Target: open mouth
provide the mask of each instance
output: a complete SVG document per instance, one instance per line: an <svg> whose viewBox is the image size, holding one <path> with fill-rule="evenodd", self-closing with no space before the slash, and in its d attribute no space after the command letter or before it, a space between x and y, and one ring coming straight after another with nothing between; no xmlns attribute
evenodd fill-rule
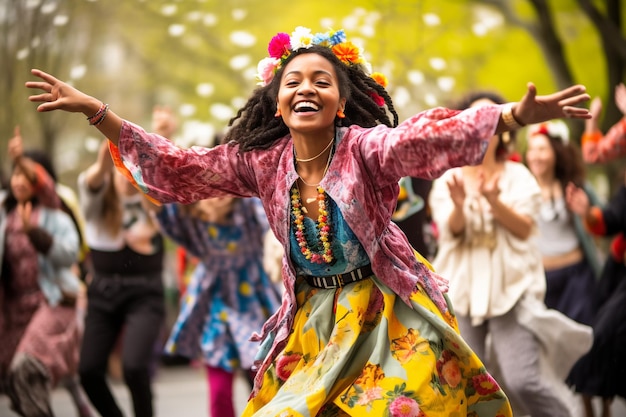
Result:
<svg viewBox="0 0 626 417"><path fill-rule="evenodd" d="M294 107L294 112L299 113L311 112L315 112L319 111L319 107L316 103L308 101L304 101L306 102L301 102L297 103Z"/></svg>

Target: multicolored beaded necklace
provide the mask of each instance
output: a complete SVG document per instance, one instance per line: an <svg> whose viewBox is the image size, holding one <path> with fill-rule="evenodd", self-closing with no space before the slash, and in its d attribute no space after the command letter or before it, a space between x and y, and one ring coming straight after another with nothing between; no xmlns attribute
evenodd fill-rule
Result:
<svg viewBox="0 0 626 417"><path fill-rule="evenodd" d="M331 246L329 216L326 203L326 194L324 188L317 183L316 187L318 194L316 199L318 203L318 218L316 223L322 248L319 252L311 250L306 239L305 228L305 220L303 212L304 208L301 199L299 187L297 181L291 192L291 202L292 212L294 216L295 236L301 252L309 262L318 264L327 263L329 264L333 262L334 258ZM323 176L325 175L328 169L334 148L331 148ZM300 178L304 184L312 186L312 184L308 184Z"/></svg>

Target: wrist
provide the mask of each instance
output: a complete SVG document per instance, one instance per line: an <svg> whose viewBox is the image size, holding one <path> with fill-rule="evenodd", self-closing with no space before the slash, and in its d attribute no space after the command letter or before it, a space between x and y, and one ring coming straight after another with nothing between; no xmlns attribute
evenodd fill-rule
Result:
<svg viewBox="0 0 626 417"><path fill-rule="evenodd" d="M109 105L101 102L100 106L97 111L90 116L87 116L87 120L91 126L96 126L102 123L102 122L106 117L109 109Z"/></svg>
<svg viewBox="0 0 626 417"><path fill-rule="evenodd" d="M514 113L517 103L511 102L512 103L507 103L503 105L501 116L504 123L509 130L516 130L520 129L526 125L516 117Z"/></svg>
<svg viewBox="0 0 626 417"><path fill-rule="evenodd" d="M87 118L88 119L95 115L99 109L103 106L103 102L95 98L91 98L82 111L82 112Z"/></svg>

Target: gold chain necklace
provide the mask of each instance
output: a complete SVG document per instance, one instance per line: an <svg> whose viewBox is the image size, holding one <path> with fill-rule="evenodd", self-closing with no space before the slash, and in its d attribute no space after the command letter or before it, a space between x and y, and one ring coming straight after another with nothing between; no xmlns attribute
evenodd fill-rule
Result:
<svg viewBox="0 0 626 417"><path fill-rule="evenodd" d="M311 187L317 187L326 174L328 170L332 156L332 147L329 153L326 165L323 172L321 179L316 184L312 184L308 183L298 174L298 178L301 180L304 185ZM307 198L307 203L309 203L308 199ZM331 141L332 145L333 141Z"/></svg>
<svg viewBox="0 0 626 417"><path fill-rule="evenodd" d="M295 160L298 162L310 162L318 158L326 151L330 148L334 141L334 137L333 137L325 148L317 155L313 157L309 158L302 159L297 157L297 155L295 155L295 147L294 150Z"/></svg>

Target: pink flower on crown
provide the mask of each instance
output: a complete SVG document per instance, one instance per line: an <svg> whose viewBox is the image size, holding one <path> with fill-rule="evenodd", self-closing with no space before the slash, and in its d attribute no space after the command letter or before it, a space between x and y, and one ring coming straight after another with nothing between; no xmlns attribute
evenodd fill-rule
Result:
<svg viewBox="0 0 626 417"><path fill-rule="evenodd" d="M268 46L268 50L270 57L275 58L281 58L285 55L289 54L291 40L289 34L282 32L275 35L271 40Z"/></svg>
<svg viewBox="0 0 626 417"><path fill-rule="evenodd" d="M280 64L281 60L279 58L267 57L260 61L257 67L257 73L258 85L264 86L269 84L273 78L277 69Z"/></svg>

